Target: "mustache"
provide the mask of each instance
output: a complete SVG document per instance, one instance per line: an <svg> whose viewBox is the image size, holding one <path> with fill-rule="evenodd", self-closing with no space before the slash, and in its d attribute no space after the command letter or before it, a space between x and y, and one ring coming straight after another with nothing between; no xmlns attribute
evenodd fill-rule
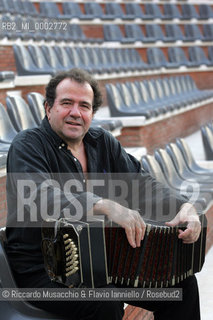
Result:
<svg viewBox="0 0 213 320"><path fill-rule="evenodd" d="M76 119L72 117L73 118L70 117L66 119L65 120L66 124L67 123L79 125L82 125L83 123L82 119Z"/></svg>

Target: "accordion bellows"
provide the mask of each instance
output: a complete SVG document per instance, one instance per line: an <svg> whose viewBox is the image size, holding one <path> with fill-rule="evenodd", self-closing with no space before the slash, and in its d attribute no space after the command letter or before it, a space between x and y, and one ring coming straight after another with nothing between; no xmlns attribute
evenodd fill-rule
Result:
<svg viewBox="0 0 213 320"><path fill-rule="evenodd" d="M153 221L147 221L145 236L141 242L141 246L135 249L130 246L127 240L124 229L116 225L112 224L105 226L103 221L96 219L90 223L78 222L63 218L59 220L49 220L44 223L42 227L42 250L46 269L51 280L60 282L69 287L103 287L107 284L112 283L118 286L127 287L152 287L156 288L161 287L166 287L178 284L179 282L201 270L205 257L206 231L206 219L203 214L200 217L202 227L199 239L194 244L184 244L178 237L178 228L166 226Z"/></svg>

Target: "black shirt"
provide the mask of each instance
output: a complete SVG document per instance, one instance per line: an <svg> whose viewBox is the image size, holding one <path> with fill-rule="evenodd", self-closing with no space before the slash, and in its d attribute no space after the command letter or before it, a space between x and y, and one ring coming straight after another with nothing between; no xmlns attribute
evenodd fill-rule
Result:
<svg viewBox="0 0 213 320"><path fill-rule="evenodd" d="M20 273L32 272L44 268L41 250L41 231L39 223L43 218L43 211L50 215L55 214L62 217L69 212L76 215L79 207L81 214L80 218L85 219L87 213L100 198L105 197L119 199L114 188L114 196L111 192L112 186L94 188L95 192L89 192L87 186L87 178L84 174L80 163L67 148L67 144L53 131L46 116L40 127L23 131L18 134L13 141L8 154L7 173L7 194L8 212L6 233L8 242L6 248L13 269ZM108 132L100 128L90 128L84 138L84 143L87 156L87 163L88 173L92 174L95 179L116 175L116 181L126 180L129 188L127 199L123 204L135 209L139 209L144 216L149 211L149 218L157 218L159 209L164 212L171 213L171 203L174 199L176 208L172 207L172 214L166 221L174 216L185 201L180 195L173 193L168 189L157 182L141 169L140 163L132 156L126 153L118 141ZM23 191L25 199L33 199L35 210L30 211L27 205L22 208ZM46 205L41 201L45 188L43 184L48 178L48 185L52 184L48 193ZM70 193L64 187L65 181L79 181ZM134 184L134 188L130 187L131 180L138 181L138 184ZM26 180L34 183L25 185ZM24 180L24 187L21 185ZM33 197L35 192L37 196Z"/></svg>

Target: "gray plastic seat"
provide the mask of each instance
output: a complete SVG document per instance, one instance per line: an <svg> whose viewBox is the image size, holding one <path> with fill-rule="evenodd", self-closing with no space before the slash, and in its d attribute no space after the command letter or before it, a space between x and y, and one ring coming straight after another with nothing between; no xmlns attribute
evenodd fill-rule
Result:
<svg viewBox="0 0 213 320"><path fill-rule="evenodd" d="M183 21L184 20L198 19L199 17L199 15L194 6L195 5L189 4L182 4L181 7Z"/></svg>
<svg viewBox="0 0 213 320"><path fill-rule="evenodd" d="M125 103L121 94L116 86L112 84L106 84L106 90L107 100L110 111L111 116L114 117L134 116L148 116L144 114L146 113L144 112L140 112L138 107L138 111L137 112L136 108L131 108L131 106L127 106Z"/></svg>
<svg viewBox="0 0 213 320"><path fill-rule="evenodd" d="M95 18L98 18L102 20L113 20L115 18L113 14L104 14L102 8L99 3L89 2L87 2L84 4L85 12L87 15L91 15Z"/></svg>
<svg viewBox="0 0 213 320"><path fill-rule="evenodd" d="M68 320L67 318L58 316L38 308L34 306L28 302L23 300L17 301L14 299L10 300L0 300L0 307L1 313L4 317L4 319L11 320ZM5 229L1 227L0 232L0 288L17 288L17 286L13 276L7 256L6 251L5 253L4 245L6 241Z"/></svg>
<svg viewBox="0 0 213 320"><path fill-rule="evenodd" d="M185 38L185 37L182 32L180 28L177 24L166 24L165 27L165 36L170 39L174 41L178 41L179 40L183 41Z"/></svg>
<svg viewBox="0 0 213 320"><path fill-rule="evenodd" d="M155 40L156 41L161 40L159 41L164 41L166 42L167 40L164 35L160 26L156 24L148 24L145 26L146 32L146 36L147 38L151 38Z"/></svg>
<svg viewBox="0 0 213 320"><path fill-rule="evenodd" d="M35 75L50 74L50 70L41 69L35 65L31 56L28 50L25 46L19 45L13 45L14 55L15 56L16 68L18 75Z"/></svg>
<svg viewBox="0 0 213 320"><path fill-rule="evenodd" d="M40 124L42 120L45 116L44 101L44 96L37 92L29 92L27 96L28 104L30 108L32 114L38 126Z"/></svg>
<svg viewBox="0 0 213 320"><path fill-rule="evenodd" d="M49 62L51 69L58 71L65 71L66 69L62 64L55 52L53 48L54 47L46 46L48 45L43 45L42 44L41 49L46 60L47 61Z"/></svg>
<svg viewBox="0 0 213 320"><path fill-rule="evenodd" d="M0 103L0 142L7 143L11 143L14 137L16 136L17 132L14 128L13 124L12 123L4 106Z"/></svg>
<svg viewBox="0 0 213 320"><path fill-rule="evenodd" d="M153 37L151 37L145 36L140 25L134 24L125 24L125 32L128 38L134 38L136 42L137 41L142 41L144 43L151 43L155 42L155 38Z"/></svg>
<svg viewBox="0 0 213 320"><path fill-rule="evenodd" d="M203 27L203 41L213 41L213 25L211 24L205 24L201 27Z"/></svg>
<svg viewBox="0 0 213 320"><path fill-rule="evenodd" d="M105 4L105 11L108 16L108 14L110 15L115 17L113 18L119 18L125 20L131 20L135 19L135 15L130 13L124 13L120 5L121 4L110 2L109 2Z"/></svg>
<svg viewBox="0 0 213 320"><path fill-rule="evenodd" d="M192 42L198 40L203 40L203 35L202 35L200 30L198 26L199 25L191 24L187 24L185 25L184 26L184 32L185 36L184 41L190 41Z"/></svg>
<svg viewBox="0 0 213 320"><path fill-rule="evenodd" d="M181 178L172 160L166 150L160 148L155 150L154 155L156 160L157 160L163 171L168 183L173 186L186 187L190 186L192 191L202 192L206 193L211 196L212 199L213 197L213 187L210 185L202 183L199 183L192 179L188 180L190 179Z"/></svg>
<svg viewBox="0 0 213 320"><path fill-rule="evenodd" d="M164 67L169 69L172 68L178 68L179 66L179 64L174 62L169 62L166 58L163 52L160 48L148 48L147 51L147 60L149 64L154 66L158 68Z"/></svg>
<svg viewBox="0 0 213 320"><path fill-rule="evenodd" d="M171 187L179 191L182 195L186 194L188 199L202 212L208 209L211 202L213 198L213 189L204 184L200 184L194 181L185 179L181 179L169 155L166 150L160 149L156 149L154 153L154 157L158 162L170 187Z"/></svg>
<svg viewBox="0 0 213 320"><path fill-rule="evenodd" d="M164 4L163 7L164 15L164 19L169 20L177 19L181 19L181 17L182 17L180 12L178 8L175 4Z"/></svg>
<svg viewBox="0 0 213 320"><path fill-rule="evenodd" d="M107 41L117 41L123 44L132 43L133 43L137 40L134 38L125 37L122 33L121 30L118 25L112 25L114 24L108 25L110 24L106 24L104 25L103 26L104 40Z"/></svg>
<svg viewBox="0 0 213 320"><path fill-rule="evenodd" d="M176 140L176 144L182 153L183 156L186 164L188 166L189 170L201 176L205 176L205 175L209 177L211 176L213 179L213 170L200 166L195 159L191 150L189 146L184 139L178 138Z"/></svg>
<svg viewBox="0 0 213 320"><path fill-rule="evenodd" d="M166 150L173 162L175 166L178 173L182 179L185 179L195 181L198 183L205 184L213 186L213 181L211 176L201 176L189 170L185 163L183 156L180 150L176 144L174 143L170 143L166 145Z"/></svg>
<svg viewBox="0 0 213 320"><path fill-rule="evenodd" d="M47 60L40 46L34 45L30 45L26 48L28 48L28 52L30 53L31 57L37 68L44 71L48 74L54 75L57 71L58 70L54 68L47 62L50 60Z"/></svg>
<svg viewBox="0 0 213 320"><path fill-rule="evenodd" d="M209 20L207 19L213 18L213 11L211 6L207 4L200 4L199 7L199 18L203 20Z"/></svg>
<svg viewBox="0 0 213 320"><path fill-rule="evenodd" d="M143 10L142 9L142 8L139 3L126 3L125 6L126 12L129 14L134 15L135 18L139 18L145 20L149 20L153 17L144 14Z"/></svg>
<svg viewBox="0 0 213 320"><path fill-rule="evenodd" d="M180 66L185 66L189 68L193 68L198 66L197 65L195 62L191 61L189 61L185 54L185 53L182 48L178 47L172 47L168 48L168 60L171 62L178 64Z"/></svg>
<svg viewBox="0 0 213 320"><path fill-rule="evenodd" d="M77 18L81 20L90 20L94 19L94 17L93 15L85 14L82 12L80 7L78 3L70 2L62 2L62 4L63 14L70 18L70 19L75 18Z"/></svg>
<svg viewBox="0 0 213 320"><path fill-rule="evenodd" d="M198 66L204 65L209 66L213 66L213 62L208 59L205 54L202 48L200 47L194 46L196 47L192 47L188 48L189 56L189 60L196 64Z"/></svg>
<svg viewBox="0 0 213 320"><path fill-rule="evenodd" d="M153 19L163 19L163 15L158 5L154 3L145 3L144 5L144 9L145 15L147 15Z"/></svg>
<svg viewBox="0 0 213 320"><path fill-rule="evenodd" d="M208 49L208 58L212 63L213 61L213 46L209 46Z"/></svg>
<svg viewBox="0 0 213 320"><path fill-rule="evenodd" d="M6 167L7 159L7 152L1 152L1 143L0 145L0 168L5 168Z"/></svg>
<svg viewBox="0 0 213 320"><path fill-rule="evenodd" d="M201 134L204 148L205 156L206 160L213 160L213 133L212 129L210 129L208 125L204 125L202 126L201 127Z"/></svg>
<svg viewBox="0 0 213 320"><path fill-rule="evenodd" d="M58 7L56 3L47 1L43 1L45 2L41 2L39 7L40 9L40 13L44 16L49 17L47 18L62 19L70 19L70 16L65 14L61 14Z"/></svg>
<svg viewBox="0 0 213 320"><path fill-rule="evenodd" d="M189 199L193 197L193 191L188 188L183 188L182 186L182 182L181 180L180 184L176 183L171 183L170 181L170 177L168 180L167 174L172 171L170 170L166 170L169 169L166 162L163 163L163 165L157 161L155 157L150 155L144 155L141 160L142 168L158 181L162 183L164 185L168 187L174 192L176 192ZM204 192L202 192L198 198L194 200L196 200L196 208L201 212L207 208L212 199L212 195ZM159 149L161 150L160 151L166 152L167 151ZM190 183L189 186L190 188Z"/></svg>
<svg viewBox="0 0 213 320"><path fill-rule="evenodd" d="M6 103L9 116L12 123L14 127L17 132L30 128L32 128L37 127L37 123L34 119L29 107L23 98L22 98L18 96L10 96L6 97Z"/></svg>

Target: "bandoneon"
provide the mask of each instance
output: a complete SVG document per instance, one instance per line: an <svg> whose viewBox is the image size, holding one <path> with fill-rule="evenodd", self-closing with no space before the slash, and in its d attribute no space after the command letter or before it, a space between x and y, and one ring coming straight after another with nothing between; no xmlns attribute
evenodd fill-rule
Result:
<svg viewBox="0 0 213 320"><path fill-rule="evenodd" d="M49 220L45 221L42 227L42 248L45 266L49 276L54 281L60 282L69 287L87 287L91 288L103 286L110 283L120 286L127 287L167 287L178 283L193 274L200 271L203 265L205 257L206 231L206 219L204 215L200 215L200 219L202 227L199 239L194 244L184 244L182 240L178 239L178 227L170 227L151 221L146 221L146 231L140 247L132 248L128 243L124 229L116 225L112 224L105 225L102 220L95 219L89 223L62 218L58 220Z"/></svg>

